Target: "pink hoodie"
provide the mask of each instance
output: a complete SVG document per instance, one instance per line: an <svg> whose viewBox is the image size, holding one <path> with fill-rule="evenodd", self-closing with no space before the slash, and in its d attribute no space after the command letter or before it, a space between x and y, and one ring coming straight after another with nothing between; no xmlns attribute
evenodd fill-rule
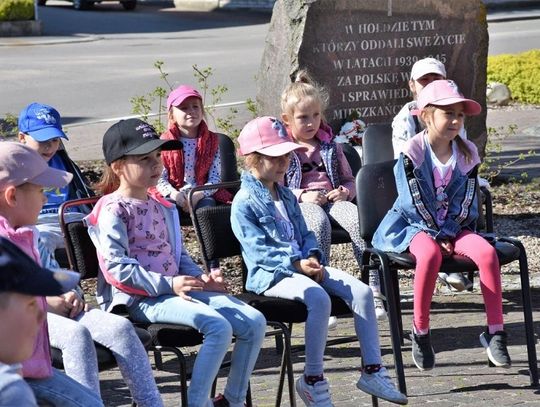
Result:
<svg viewBox="0 0 540 407"><path fill-rule="evenodd" d="M52 366L47 324L45 318L38 333L37 338L32 356L22 364L23 368L23 376L26 378L46 378L52 376ZM41 264L39 253L37 249L37 239L38 235L36 229L32 226L21 227L15 230L11 226L5 218L0 215L0 235L10 240L39 264ZM36 297L41 308L45 312L47 312L47 303L45 297Z"/></svg>

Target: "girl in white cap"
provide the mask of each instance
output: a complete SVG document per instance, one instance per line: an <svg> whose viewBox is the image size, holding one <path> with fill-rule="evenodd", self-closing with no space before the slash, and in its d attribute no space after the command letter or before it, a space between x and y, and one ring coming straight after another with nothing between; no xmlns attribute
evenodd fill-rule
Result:
<svg viewBox="0 0 540 407"><path fill-rule="evenodd" d="M506 344L506 334L503 330L502 300L500 270L497 254L493 246L475 232L478 215L477 184L477 172L480 161L476 146L471 142L458 136L466 115L478 115L482 107L475 101L464 98L452 80L438 80L427 85L419 95L415 114L419 114L427 128L408 141L394 169L398 195L393 207L384 218L373 237L373 245L376 249L400 253L408 249L416 258L414 285L414 305L413 330L411 334L413 359L419 370L431 370L435 364L435 353L431 344L429 324L430 304L443 257L456 253L470 258L478 267L487 317L487 330L480 335L480 342L486 349L490 361L498 367L509 367L511 363Z"/></svg>
<svg viewBox="0 0 540 407"><path fill-rule="evenodd" d="M305 325L305 342L306 348L304 373L296 382L296 392L307 406L327 407L332 405L328 382L324 377L323 362L331 305L329 294L341 297L349 305L354 316L355 328L360 344L363 368L356 386L367 393L398 404L407 404L407 397L398 391L382 365L377 324L371 291L368 286L346 272L327 266L325 256L319 248L314 233L308 230L295 196L289 189L281 185L288 167L291 153L305 148L293 142L283 124L273 117L261 117L251 121L243 128L238 139L240 154L244 156L247 171L243 171L241 188L233 200L231 218L233 232L241 243L242 253L248 272L246 289L267 296L302 301L306 306L308 315Z"/></svg>

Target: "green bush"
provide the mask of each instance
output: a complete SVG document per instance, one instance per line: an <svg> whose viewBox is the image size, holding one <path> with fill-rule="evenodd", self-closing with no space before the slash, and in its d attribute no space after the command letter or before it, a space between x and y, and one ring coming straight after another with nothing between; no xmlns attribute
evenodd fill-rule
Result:
<svg viewBox="0 0 540 407"><path fill-rule="evenodd" d="M540 50L532 50L523 53L510 55L506 54L488 57L487 78L487 82L500 82L508 86L512 94L512 98L517 101L524 103L535 104L540 104Z"/></svg>
<svg viewBox="0 0 540 407"><path fill-rule="evenodd" d="M9 21L30 20L34 19L34 4L33 0L0 0L0 21Z"/></svg>

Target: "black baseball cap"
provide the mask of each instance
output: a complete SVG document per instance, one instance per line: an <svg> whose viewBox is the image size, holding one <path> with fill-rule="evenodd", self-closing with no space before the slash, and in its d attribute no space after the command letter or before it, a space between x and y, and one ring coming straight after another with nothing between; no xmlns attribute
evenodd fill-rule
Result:
<svg viewBox="0 0 540 407"><path fill-rule="evenodd" d="M109 165L113 162L125 156L132 155L140 155L147 154L158 149L165 150L177 150L182 148L182 143L177 140L162 140L151 125L139 119L133 118L131 119L121 120L110 127L104 134L102 147L106 163Z"/></svg>
<svg viewBox="0 0 540 407"><path fill-rule="evenodd" d="M53 296L60 295L76 287L80 277L79 273L63 270L51 270L41 267L13 243L4 237L0 237L0 293L9 292L13 292L35 296Z"/></svg>

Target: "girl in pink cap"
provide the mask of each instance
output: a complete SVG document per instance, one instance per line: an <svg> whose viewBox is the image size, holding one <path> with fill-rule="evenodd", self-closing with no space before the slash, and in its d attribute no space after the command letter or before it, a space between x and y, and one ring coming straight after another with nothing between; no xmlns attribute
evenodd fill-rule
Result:
<svg viewBox="0 0 540 407"><path fill-rule="evenodd" d="M466 115L478 115L482 107L475 101L464 98L452 80L437 80L427 85L418 96L417 111L427 128L408 141L394 169L398 195L393 207L384 218L373 237L373 245L376 249L400 253L408 250L417 258L414 283L414 306L413 329L411 334L413 359L419 370L431 370L435 364L435 354L431 344L429 324L430 304L443 257L455 254L466 256L476 263L478 267L487 317L487 330L480 335L480 342L486 349L490 361L498 367L509 367L511 362L507 349L506 334L503 330L502 299L499 262L495 249L488 241L474 232L478 216L477 183L477 172L480 161L476 146L471 142L458 136Z"/></svg>
<svg viewBox="0 0 540 407"><path fill-rule="evenodd" d="M164 140L180 140L183 144L183 150L167 151L162 152L162 158L164 169L162 176L157 186L158 191L165 197L170 197L185 214L189 212L187 196L189 192L194 186L221 182L221 162L217 134L209 130L205 120L204 106L201 94L195 89L187 85L181 85L170 93L167 100L168 118L168 130L160 136ZM217 202L230 202L232 196L225 190L211 190L194 193L193 201L197 208L205 206L215 206Z"/></svg>
<svg viewBox="0 0 540 407"><path fill-rule="evenodd" d="M241 131L238 141L240 146L239 153L244 156L247 170L243 172L241 188L234 198L231 211L231 221L233 232L241 243L242 253L248 272L246 288L258 294L300 301L306 305L308 315L305 325L305 342L306 348L304 373L296 382L296 392L307 406L332 407L328 381L324 377L323 360L331 308L330 294L343 298L351 308L361 349L363 369L356 387L367 393L398 404L407 404L407 397L396 389L381 361L379 338L372 293L369 287L351 275L338 269L327 266L325 256L318 246L314 233L308 230L296 198L291 190L281 185L288 167L292 152L306 149L291 140L283 123L272 117L260 117L249 122Z"/></svg>

